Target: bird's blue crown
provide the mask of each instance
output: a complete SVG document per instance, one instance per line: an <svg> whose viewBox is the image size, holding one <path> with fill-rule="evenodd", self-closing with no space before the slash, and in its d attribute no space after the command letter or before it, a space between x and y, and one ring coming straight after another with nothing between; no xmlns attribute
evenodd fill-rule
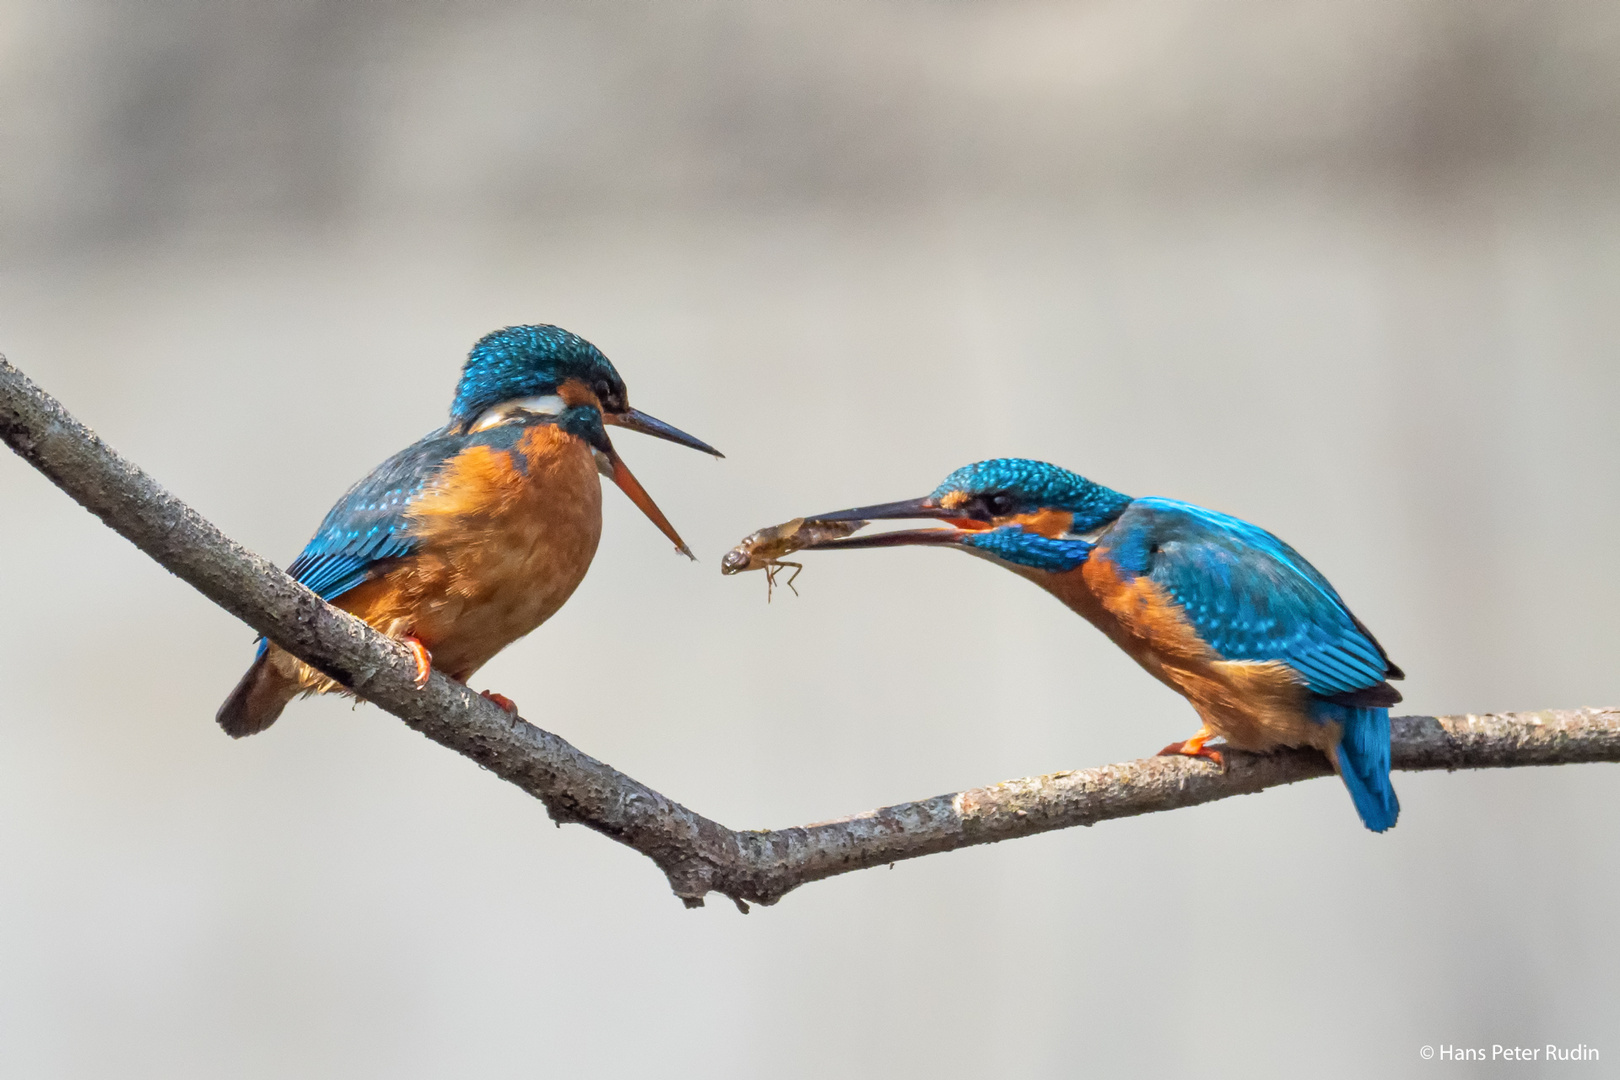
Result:
<svg viewBox="0 0 1620 1080"><path fill-rule="evenodd" d="M450 412L452 425L466 426L494 405L518 398L553 394L568 379L577 379L591 389L608 412L623 412L628 406L625 385L613 365L593 344L570 332L553 325L510 326L486 335L473 346L463 367Z"/></svg>
<svg viewBox="0 0 1620 1080"><path fill-rule="evenodd" d="M1120 515L1132 499L1061 467L1029 459L1003 458L975 463L954 471L932 494L931 501L977 519L990 521L1051 510L1071 513L1073 519L1066 538L1051 538L1012 522L971 535L964 540L967 545L1004 561L1046 571L1063 572L1084 562L1093 545L1078 535L1093 532Z"/></svg>
<svg viewBox="0 0 1620 1080"><path fill-rule="evenodd" d="M969 500L983 504L993 517L1047 510L1067 511L1075 515L1075 532L1087 531L1118 516L1131 501L1129 497L1055 465L1030 459L1000 458L975 463L956 470L933 492L931 498L940 503Z"/></svg>

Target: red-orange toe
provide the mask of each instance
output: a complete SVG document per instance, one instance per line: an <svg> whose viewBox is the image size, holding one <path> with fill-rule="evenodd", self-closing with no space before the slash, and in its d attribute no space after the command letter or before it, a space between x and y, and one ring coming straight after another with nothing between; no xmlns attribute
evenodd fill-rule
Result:
<svg viewBox="0 0 1620 1080"><path fill-rule="evenodd" d="M1157 756L1186 756L1210 760L1224 771L1225 766L1224 757L1220 751L1203 745L1199 743L1195 744L1195 740L1188 740L1184 742L1172 743L1159 752Z"/></svg>
<svg viewBox="0 0 1620 1080"><path fill-rule="evenodd" d="M510 714L517 715L518 709L516 703L504 695L488 690L480 692L480 696L489 700Z"/></svg>
<svg viewBox="0 0 1620 1080"><path fill-rule="evenodd" d="M413 637L408 636L402 639L405 646L410 652L415 664L416 669L414 679L418 688L425 687L431 674L431 655L421 641Z"/></svg>

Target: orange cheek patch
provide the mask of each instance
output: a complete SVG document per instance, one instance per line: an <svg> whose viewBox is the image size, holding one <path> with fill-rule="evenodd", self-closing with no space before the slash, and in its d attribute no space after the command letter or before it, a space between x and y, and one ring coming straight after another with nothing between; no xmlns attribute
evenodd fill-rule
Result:
<svg viewBox="0 0 1620 1080"><path fill-rule="evenodd" d="M965 504L969 497L965 491L954 490L947 493L940 499L940 507L947 510L953 510Z"/></svg>
<svg viewBox="0 0 1620 1080"><path fill-rule="evenodd" d="M1067 511L1044 509L1033 513L1017 515L1003 519L998 519L998 524L1016 524L1031 532L1053 539L1062 538L1073 525L1073 514Z"/></svg>
<svg viewBox="0 0 1620 1080"><path fill-rule="evenodd" d="M571 378L564 381L558 388L557 393L564 403L570 407L586 405L600 409L601 405L597 396L584 382L576 378Z"/></svg>

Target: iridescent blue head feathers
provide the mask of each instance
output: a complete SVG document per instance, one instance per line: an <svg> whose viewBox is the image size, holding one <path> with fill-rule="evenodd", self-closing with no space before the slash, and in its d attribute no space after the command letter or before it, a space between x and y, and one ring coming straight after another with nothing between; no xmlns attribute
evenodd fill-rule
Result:
<svg viewBox="0 0 1620 1080"><path fill-rule="evenodd" d="M1055 465L1027 459L1002 458L980 462L958 469L926 497L814 515L807 519L823 523L917 518L942 520L953 526L869 534L807 545L811 548L859 548L916 545L953 546L1020 566L1057 573L1073 570L1087 559L1099 530L1120 516L1131 503L1131 498Z"/></svg>
<svg viewBox="0 0 1620 1080"><path fill-rule="evenodd" d="M452 426L468 426L489 408L514 399L555 394L565 381L577 380L596 395L605 413L625 413L628 408L625 384L609 360L590 342L555 325L512 326L487 334L474 345L464 365L450 412Z"/></svg>
<svg viewBox="0 0 1620 1080"><path fill-rule="evenodd" d="M1058 466L1032 459L998 458L963 466L948 476L928 498L937 505L986 521L1049 510L1068 512L1074 515L1072 533L1088 533L1119 516L1132 499Z"/></svg>

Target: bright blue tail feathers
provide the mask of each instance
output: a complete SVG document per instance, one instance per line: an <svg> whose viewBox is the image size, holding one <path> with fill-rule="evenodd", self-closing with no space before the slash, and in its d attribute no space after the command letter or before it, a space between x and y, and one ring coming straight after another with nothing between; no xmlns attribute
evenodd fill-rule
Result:
<svg viewBox="0 0 1620 1080"><path fill-rule="evenodd" d="M1341 777L1364 824L1373 832L1382 832L1394 826L1399 814L1399 803L1390 781L1390 733L1389 714L1386 708L1356 708L1318 701L1316 705L1317 716L1340 723L1342 731L1338 765Z"/></svg>

